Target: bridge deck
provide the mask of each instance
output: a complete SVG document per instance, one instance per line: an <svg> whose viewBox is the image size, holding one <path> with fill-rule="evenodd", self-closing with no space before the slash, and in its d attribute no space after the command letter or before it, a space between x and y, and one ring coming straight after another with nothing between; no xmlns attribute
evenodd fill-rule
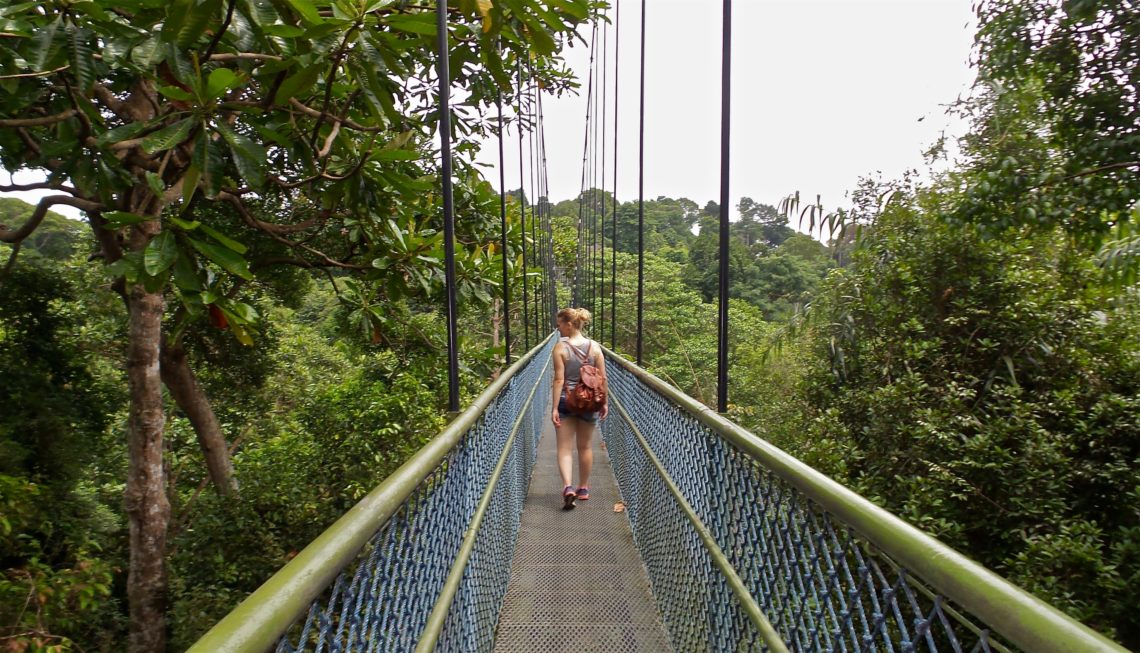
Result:
<svg viewBox="0 0 1140 653"><path fill-rule="evenodd" d="M651 593L647 573L633 541L626 513L614 513L615 503L621 500L607 454L600 446L600 433L594 437L594 465L591 477L591 498L571 511L563 511L553 426L548 422L538 448L538 456L525 503L516 551L512 560L511 577L498 625L495 651L505 652L573 653L635 651L672 651Z"/></svg>

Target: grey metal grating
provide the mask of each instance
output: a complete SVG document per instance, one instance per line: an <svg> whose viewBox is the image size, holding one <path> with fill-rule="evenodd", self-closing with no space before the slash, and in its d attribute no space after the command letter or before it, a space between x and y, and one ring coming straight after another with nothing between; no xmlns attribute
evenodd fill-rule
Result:
<svg viewBox="0 0 1140 653"><path fill-rule="evenodd" d="M629 586L619 565L595 565L588 567L572 567L564 565L532 565L526 568L515 569L511 576L512 589L521 593L532 592L538 590L555 593L592 592L625 592Z"/></svg>
<svg viewBox="0 0 1140 653"><path fill-rule="evenodd" d="M496 650L511 651L525 651L537 653L607 653L625 651L652 653L672 650L661 626L592 624L567 623L547 624L517 624L507 625L500 623Z"/></svg>
<svg viewBox="0 0 1140 653"><path fill-rule="evenodd" d="M496 633L495 652L583 653L659 652L673 651L649 587L647 572L634 543L626 514L612 511L620 497L606 452L599 447L600 437L595 438L593 472L591 476L591 498L571 511L562 511L561 483L555 461L555 435L549 423L541 441L521 520L508 587Z"/></svg>

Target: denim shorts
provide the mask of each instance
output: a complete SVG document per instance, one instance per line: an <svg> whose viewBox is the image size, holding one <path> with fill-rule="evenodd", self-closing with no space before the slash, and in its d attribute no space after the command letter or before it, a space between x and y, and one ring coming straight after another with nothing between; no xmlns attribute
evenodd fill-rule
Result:
<svg viewBox="0 0 1140 653"><path fill-rule="evenodd" d="M574 417L590 423L596 423L598 420L598 411L581 413L572 411L567 408L565 396L559 398L558 410L560 417Z"/></svg>

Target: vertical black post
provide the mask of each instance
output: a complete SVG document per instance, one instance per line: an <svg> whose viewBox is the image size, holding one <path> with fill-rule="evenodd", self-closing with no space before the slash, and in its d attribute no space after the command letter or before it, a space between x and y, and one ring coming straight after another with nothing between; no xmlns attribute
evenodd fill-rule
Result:
<svg viewBox="0 0 1140 653"><path fill-rule="evenodd" d="M496 103L498 111L498 136L500 183L501 242L502 270L502 284L503 300L502 320L504 327L505 366L509 366L511 362L510 317L510 292L508 266L508 243L506 209L505 171L504 156L504 135L501 94L499 94Z"/></svg>
<svg viewBox="0 0 1140 653"><path fill-rule="evenodd" d="M644 136L645 110L645 48L646 26L646 0L642 0L641 5L640 81L639 134L639 181L638 224L638 274L637 297L636 354L636 362L640 367L643 363L643 308L644 286Z"/></svg>
<svg viewBox="0 0 1140 653"><path fill-rule="evenodd" d="M518 103L519 155L519 161L520 183L519 188L520 210L520 230L522 243L523 267L523 307L524 351L529 351L529 300L527 270L527 252L525 180L524 170L523 147L524 138L523 131L523 96L522 91L523 83L521 61L517 66L519 93Z"/></svg>
<svg viewBox="0 0 1140 653"><path fill-rule="evenodd" d="M591 295L589 310L593 313L597 313L597 238L598 204L599 200L598 189L598 107L600 92L594 94L593 148L592 153L592 198L593 212L591 220L590 249L590 273ZM596 75L600 63L595 58L595 71ZM601 79L599 74L599 90L601 87Z"/></svg>
<svg viewBox="0 0 1140 653"><path fill-rule="evenodd" d="M551 224L551 212L552 208L549 201L549 189L543 108L541 93L538 99L538 108L540 120L539 137L543 175L543 193L546 199L543 224L544 228L545 250L545 262L549 287L548 299L549 321L546 328L548 333L555 328L557 307L557 286L554 273L553 244Z"/></svg>
<svg viewBox="0 0 1140 653"><path fill-rule="evenodd" d="M449 52L447 22L447 0L438 0L437 10L439 101L439 127L441 146L443 208L444 212L445 268L447 296L447 325L449 380L449 411L456 413L459 409L458 374L456 284L455 276L454 215L452 188L452 169L450 131L449 84Z"/></svg>
<svg viewBox="0 0 1140 653"><path fill-rule="evenodd" d="M613 154L614 158L613 173L614 178L612 199L613 209L611 218L612 222L611 251L611 319L610 324L611 348L616 350L616 269L617 235L617 211L618 205L616 196L618 176L618 111L620 56L620 0L615 0L615 64L614 87L614 141Z"/></svg>
<svg viewBox="0 0 1140 653"><path fill-rule="evenodd" d="M728 333L729 249L729 185L730 179L729 175L731 50L731 0L723 0L722 55L721 160L719 255L719 305L718 328L718 386L717 411L723 413L727 411L728 379Z"/></svg>
<svg viewBox="0 0 1140 653"><path fill-rule="evenodd" d="M536 203L539 202L540 196L536 191L535 176L536 178L537 159L534 134L537 127L537 111L535 99L536 89L533 84L533 72L529 71L528 77L532 85L530 99L530 114L532 118L532 126L528 134L528 155L530 159L530 226L531 248L531 260L532 266L538 263L538 243L535 230L536 210ZM540 299L541 295L540 289L536 286L534 296L533 325L536 341L540 339L539 330ZM530 329L532 325L528 323L527 328ZM524 239L526 234L524 228Z"/></svg>

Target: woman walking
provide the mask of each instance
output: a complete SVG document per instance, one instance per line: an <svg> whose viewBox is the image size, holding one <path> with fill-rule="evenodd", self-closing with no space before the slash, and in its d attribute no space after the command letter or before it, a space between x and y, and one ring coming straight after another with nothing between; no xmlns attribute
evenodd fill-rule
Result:
<svg viewBox="0 0 1140 653"><path fill-rule="evenodd" d="M553 351L554 375L551 417L557 433L557 460L564 488L562 493L565 511L574 508L576 500L589 500L589 477L593 463L592 438L599 418L604 419L608 413L608 402L602 405L600 411L588 412L573 411L567 407L567 396L581 381L581 369L583 365L594 365L604 379L605 364L600 345L582 334L582 330L591 319L590 311L580 308L564 308L557 313L557 322L560 338ZM573 486L573 453L576 444L578 455L578 487Z"/></svg>

